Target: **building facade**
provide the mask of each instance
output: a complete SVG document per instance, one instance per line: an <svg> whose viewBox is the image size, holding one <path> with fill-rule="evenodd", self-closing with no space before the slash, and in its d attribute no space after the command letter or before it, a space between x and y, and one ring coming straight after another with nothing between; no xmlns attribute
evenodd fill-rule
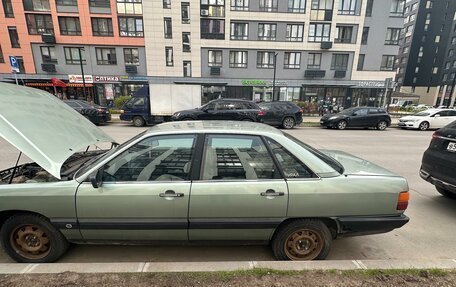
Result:
<svg viewBox="0 0 456 287"><path fill-rule="evenodd" d="M104 105L116 96L129 95L147 82L147 69L145 57L143 11L141 0L132 1L128 0L2 0L0 11L0 51L0 81L14 81L9 62L9 56L17 57L21 71L17 75L20 84L41 88L68 98L84 98ZM66 83L66 87L53 87L51 81L54 77ZM85 84L81 80L84 73Z"/></svg>
<svg viewBox="0 0 456 287"><path fill-rule="evenodd" d="M147 70L150 83L170 84L193 84L202 86L202 104L217 97L243 98L259 101L268 101L274 99L312 102L313 103L330 102L337 106L380 105L384 103L385 79L395 77L394 65L395 57L398 53L400 32L403 25L404 0L207 0L187 1L166 0L143 2L145 27Z"/></svg>
<svg viewBox="0 0 456 287"><path fill-rule="evenodd" d="M451 0L412 0L406 2L404 28L401 32L400 51L396 61L397 76L398 90L405 95L411 95L417 97L421 103L436 106L453 106L455 96L453 90L456 67L456 58L455 54L456 48L456 24L455 20L456 2Z"/></svg>

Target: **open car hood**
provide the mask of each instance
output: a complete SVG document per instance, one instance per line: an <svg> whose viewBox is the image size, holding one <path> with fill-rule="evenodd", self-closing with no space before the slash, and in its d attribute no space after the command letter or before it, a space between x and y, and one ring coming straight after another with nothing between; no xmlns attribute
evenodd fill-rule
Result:
<svg viewBox="0 0 456 287"><path fill-rule="evenodd" d="M0 136L6 140L55 177L60 179L60 171L63 164L71 155L91 145L103 142L116 143L113 139L103 131L70 107L54 96L42 90L18 86L11 84L0 83Z"/></svg>

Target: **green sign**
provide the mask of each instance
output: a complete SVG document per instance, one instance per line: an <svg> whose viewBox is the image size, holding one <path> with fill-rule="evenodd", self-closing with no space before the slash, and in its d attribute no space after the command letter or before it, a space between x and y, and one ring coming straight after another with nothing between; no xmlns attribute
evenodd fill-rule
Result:
<svg viewBox="0 0 456 287"><path fill-rule="evenodd" d="M247 86L268 86L271 85L264 80L242 80L242 85Z"/></svg>

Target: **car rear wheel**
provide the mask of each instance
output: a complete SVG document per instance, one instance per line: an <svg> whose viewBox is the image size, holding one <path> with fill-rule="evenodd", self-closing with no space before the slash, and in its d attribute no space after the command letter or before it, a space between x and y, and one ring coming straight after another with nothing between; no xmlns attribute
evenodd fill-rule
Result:
<svg viewBox="0 0 456 287"><path fill-rule="evenodd" d="M19 214L11 217L5 221L0 232L0 241L6 253L13 259L18 262L25 263L44 263L53 262L59 259L66 251L69 245L64 236L56 229L55 229L47 219L39 215L31 214Z"/></svg>
<svg viewBox="0 0 456 287"><path fill-rule="evenodd" d="M297 261L312 260L320 260L326 258L330 250L332 239L331 233L326 225L321 220L305 219L290 222L277 230L272 240L271 245L273 253L278 260L293 260Z"/></svg>
<svg viewBox="0 0 456 287"><path fill-rule="evenodd" d="M287 117L283 119L282 123L282 127L286 129L290 129L294 128L295 124L295 122L294 118L290 117Z"/></svg>
<svg viewBox="0 0 456 287"><path fill-rule="evenodd" d="M133 125L136 127L143 127L145 125L145 121L143 117L139 116L135 116L133 119Z"/></svg>
<svg viewBox="0 0 456 287"><path fill-rule="evenodd" d="M380 121L377 125L377 129L382 131L386 129L388 125L386 121Z"/></svg>
<svg viewBox="0 0 456 287"><path fill-rule="evenodd" d="M347 122L344 120L342 120L337 123L337 127L339 130L343 130L346 129L347 125Z"/></svg>
<svg viewBox="0 0 456 287"><path fill-rule="evenodd" d="M456 193L454 193L448 190L436 186L437 191L442 195L448 198L455 199L456 199Z"/></svg>
<svg viewBox="0 0 456 287"><path fill-rule="evenodd" d="M419 129L419 130L424 131L428 130L429 128L429 123L425 121L421 123L420 122Z"/></svg>

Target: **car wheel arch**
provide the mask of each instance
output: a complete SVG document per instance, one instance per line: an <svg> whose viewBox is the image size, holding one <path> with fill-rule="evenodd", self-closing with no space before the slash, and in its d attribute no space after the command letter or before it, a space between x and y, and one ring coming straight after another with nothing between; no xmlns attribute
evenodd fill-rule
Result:
<svg viewBox="0 0 456 287"><path fill-rule="evenodd" d="M30 211L26 210L7 210L3 211L0 211L0 230L1 228L5 222L7 220L13 216L27 214L33 215L37 215L45 218L49 220L50 219L46 216L37 212Z"/></svg>
<svg viewBox="0 0 456 287"><path fill-rule="evenodd" d="M317 220L321 221L327 226L330 231L333 238L334 239L337 237L338 231L340 228L339 223L334 218L306 217L298 217L294 218L288 218L282 221L275 229L272 233L270 237L271 242L275 236L280 230L283 227L295 221L304 220L302 219L309 220Z"/></svg>

